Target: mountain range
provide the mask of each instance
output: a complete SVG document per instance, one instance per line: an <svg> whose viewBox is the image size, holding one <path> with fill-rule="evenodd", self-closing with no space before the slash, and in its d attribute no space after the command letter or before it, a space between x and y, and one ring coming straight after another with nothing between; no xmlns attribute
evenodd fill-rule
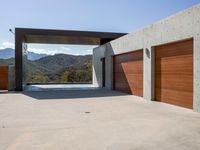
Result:
<svg viewBox="0 0 200 150"><path fill-rule="evenodd" d="M5 59L14 58L15 52L15 50L10 48L5 48L7 49L0 49L0 59ZM32 52L27 51L29 52L28 53L27 56L28 54L28 59L31 60L37 60L44 57L49 56L45 54L40 54Z"/></svg>
<svg viewBox="0 0 200 150"><path fill-rule="evenodd" d="M29 59L27 59L25 63L24 61L25 69L25 74L27 82L32 83L37 82L35 83L42 82L91 82L92 78L92 55L78 55L80 56L63 54L49 55L37 54L33 53L29 53ZM14 50L12 49L7 49L5 50L0 50L0 64L3 65L15 64L13 56L14 56ZM64 74L66 76L66 71L69 77L64 77L69 79L67 79L60 81Z"/></svg>

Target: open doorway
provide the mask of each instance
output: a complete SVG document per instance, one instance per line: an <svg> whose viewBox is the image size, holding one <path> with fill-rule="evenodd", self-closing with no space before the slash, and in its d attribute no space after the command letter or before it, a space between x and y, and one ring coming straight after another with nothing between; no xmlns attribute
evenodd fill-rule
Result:
<svg viewBox="0 0 200 150"><path fill-rule="evenodd" d="M73 87L74 84L79 85L84 85L92 84L92 49L97 45L76 45L56 44L27 44L27 55L26 59L24 63L24 82L25 86L33 87L33 85L37 85L37 87L40 85L44 86L49 87L49 85L56 87L56 85L62 85L62 87L66 87L65 85Z"/></svg>

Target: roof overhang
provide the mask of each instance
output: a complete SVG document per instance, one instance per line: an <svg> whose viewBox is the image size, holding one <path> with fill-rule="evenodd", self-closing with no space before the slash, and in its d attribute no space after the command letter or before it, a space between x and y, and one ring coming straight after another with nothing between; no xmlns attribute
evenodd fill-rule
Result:
<svg viewBox="0 0 200 150"><path fill-rule="evenodd" d="M65 44L84 45L99 45L104 44L115 39L120 37L126 35L126 33L119 33L103 32L83 31L66 30L62 30L42 29L37 29L21 28L17 28L15 29L16 37L19 33L23 39L24 42L29 43L48 44Z"/></svg>

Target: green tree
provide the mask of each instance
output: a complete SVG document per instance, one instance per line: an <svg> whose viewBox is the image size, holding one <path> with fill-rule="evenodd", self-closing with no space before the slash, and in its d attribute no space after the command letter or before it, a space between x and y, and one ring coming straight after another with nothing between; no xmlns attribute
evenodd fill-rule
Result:
<svg viewBox="0 0 200 150"><path fill-rule="evenodd" d="M35 83L44 83L49 82L49 80L48 76L41 74L36 74L38 75L33 75L32 78L32 82Z"/></svg>
<svg viewBox="0 0 200 150"><path fill-rule="evenodd" d="M70 70L69 74L69 78L67 79L69 79L68 82L76 82L76 72L74 70Z"/></svg>
<svg viewBox="0 0 200 150"><path fill-rule="evenodd" d="M68 71L66 71L61 75L60 80L62 82L69 82L69 78L70 72Z"/></svg>

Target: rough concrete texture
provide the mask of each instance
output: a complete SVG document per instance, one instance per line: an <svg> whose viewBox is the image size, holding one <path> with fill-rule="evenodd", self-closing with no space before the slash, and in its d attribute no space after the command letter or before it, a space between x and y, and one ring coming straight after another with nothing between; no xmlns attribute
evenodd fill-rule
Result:
<svg viewBox="0 0 200 150"><path fill-rule="evenodd" d="M195 48L194 55L194 69L195 67L194 72L194 83L197 83L193 85L193 87L194 91L192 91L196 94L193 95L193 99L195 99L194 103L193 104L194 110L197 110L195 111L200 112L200 33L198 36L197 34L194 38L194 50ZM200 26L199 27L200 29Z"/></svg>
<svg viewBox="0 0 200 150"><path fill-rule="evenodd" d="M12 91L15 89L15 66L13 65L9 65L9 90Z"/></svg>
<svg viewBox="0 0 200 150"><path fill-rule="evenodd" d="M191 110L162 103L147 101L141 98L122 94L117 92L105 90L86 90L82 91L51 91L18 93L0 94L0 150L86 150L170 150L200 150L200 114L196 113Z"/></svg>
<svg viewBox="0 0 200 150"><path fill-rule="evenodd" d="M95 86L102 87L102 75L101 77L102 73L102 65L101 58L104 58L105 54L104 55L105 51L105 47L103 46L101 47L100 47L96 50L97 49L93 49L93 83Z"/></svg>
<svg viewBox="0 0 200 150"><path fill-rule="evenodd" d="M145 99L151 100L154 99L154 88L152 88L154 83L154 72L153 62L154 58L152 53L153 47L160 45L192 38L194 39L194 88L193 86L194 92L194 111L200 112L200 92L198 92L200 88L199 70L200 66L200 59L199 61L200 51L199 49L200 45L199 39L200 31L200 4L181 12L166 18L153 24L146 27L137 31L126 35L110 42L102 46L95 48L94 53L94 60L98 60L98 54L95 54L103 49L104 49L105 53L105 58L107 59L106 70L106 77L112 77L113 70L109 69L112 64L112 59L109 58L114 55L144 49L144 78L143 76L144 89L143 94ZM112 78L107 78L106 84L106 88L112 89ZM101 80L101 71L94 73L94 76L100 80ZM94 64L94 72L98 69L98 62ZM150 54L150 58L145 52L147 48Z"/></svg>

